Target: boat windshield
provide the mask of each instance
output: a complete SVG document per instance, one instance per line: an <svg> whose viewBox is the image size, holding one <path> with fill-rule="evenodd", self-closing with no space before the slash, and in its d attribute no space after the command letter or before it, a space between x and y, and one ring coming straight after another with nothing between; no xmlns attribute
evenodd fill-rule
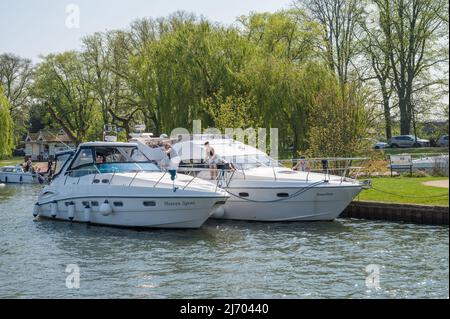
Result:
<svg viewBox="0 0 450 319"><path fill-rule="evenodd" d="M273 159L266 155L258 154L247 154L249 155L229 156L224 156L220 158L229 163L233 163L236 168L240 170L243 169L248 169L260 167L276 167L280 165Z"/></svg>
<svg viewBox="0 0 450 319"><path fill-rule="evenodd" d="M71 153L67 153L61 154L56 156L55 163L54 174L55 176L59 174L67 162L71 157L73 154L73 152L69 152Z"/></svg>
<svg viewBox="0 0 450 319"><path fill-rule="evenodd" d="M139 171L160 171L160 168L156 164L151 162L136 146L103 146L101 147L86 147L81 149L78 153L71 166L70 170L72 175L80 176L89 174L104 173L136 172Z"/></svg>
<svg viewBox="0 0 450 319"><path fill-rule="evenodd" d="M98 168L99 173L106 173L123 172L150 171L160 171L159 167L156 164L152 163L102 163L100 164L96 164L97 169Z"/></svg>

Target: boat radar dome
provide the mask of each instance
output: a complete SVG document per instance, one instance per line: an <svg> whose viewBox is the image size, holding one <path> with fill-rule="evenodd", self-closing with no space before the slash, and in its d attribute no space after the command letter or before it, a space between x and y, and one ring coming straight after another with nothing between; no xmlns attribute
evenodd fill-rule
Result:
<svg viewBox="0 0 450 319"><path fill-rule="evenodd" d="M169 138L168 137L168 135L166 134L162 134L161 133L160 138L165 139Z"/></svg>

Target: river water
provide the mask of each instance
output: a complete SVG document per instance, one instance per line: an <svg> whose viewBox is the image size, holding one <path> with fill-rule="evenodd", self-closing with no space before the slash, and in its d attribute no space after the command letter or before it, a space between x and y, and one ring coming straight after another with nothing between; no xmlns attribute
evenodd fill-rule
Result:
<svg viewBox="0 0 450 319"><path fill-rule="evenodd" d="M33 220L32 209L41 186L36 185L0 186L0 298L71 298L75 297L110 298L449 298L449 227L418 225L348 219L322 223L260 223L209 221L199 230L159 230L139 231L44 220ZM66 273L66 266L76 264L80 274L79 288L69 289L66 285L67 276L75 273Z"/></svg>

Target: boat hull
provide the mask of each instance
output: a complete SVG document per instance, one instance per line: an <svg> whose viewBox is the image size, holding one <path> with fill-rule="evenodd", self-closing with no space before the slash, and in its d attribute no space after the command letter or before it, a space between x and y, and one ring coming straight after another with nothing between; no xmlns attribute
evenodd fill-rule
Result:
<svg viewBox="0 0 450 319"><path fill-rule="evenodd" d="M51 185L44 188L40 195L36 208L39 216L69 221L71 216L75 222L86 222L95 224L126 227L153 228L199 228L219 206L223 205L228 198L227 193L221 190L215 192L212 184L205 185L203 181L199 180L191 183L190 187L185 187L184 177L180 175L174 188L169 175L162 173L140 173L108 174L87 175L77 178L66 176L57 177ZM197 187L200 183L201 187L193 188L194 183Z"/></svg>
<svg viewBox="0 0 450 319"><path fill-rule="evenodd" d="M323 187L311 188L303 191L301 188L270 188L266 189L256 188L225 188L231 196L224 206L224 212L223 216L214 216L214 218L224 219L273 222L280 221L331 221L337 218L358 194L361 190L361 186L350 186L348 187ZM292 195L296 193L302 193L297 196L285 199L276 197L279 193ZM249 196L244 198L238 195L246 192Z"/></svg>
<svg viewBox="0 0 450 319"><path fill-rule="evenodd" d="M0 173L0 182L5 183L12 183L27 184L31 184L38 183L37 179L30 174L12 173Z"/></svg>
<svg viewBox="0 0 450 319"><path fill-rule="evenodd" d="M75 205L72 221L112 226L147 228L198 228L210 217L216 206L220 205L222 198L191 197L181 198L147 197L116 197L101 196L97 197L85 197L81 198L67 197L52 201L39 204L39 216L58 220L71 221L70 217L69 208L70 204ZM101 209L101 205L106 201L109 203L112 209L111 213L107 215L102 214ZM56 205L56 214L53 218L52 205ZM85 206L90 206L87 210Z"/></svg>

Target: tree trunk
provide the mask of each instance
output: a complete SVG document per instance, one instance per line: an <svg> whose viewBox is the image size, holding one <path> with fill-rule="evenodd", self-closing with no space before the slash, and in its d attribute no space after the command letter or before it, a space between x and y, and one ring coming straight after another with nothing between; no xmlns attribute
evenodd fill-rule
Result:
<svg viewBox="0 0 450 319"><path fill-rule="evenodd" d="M123 125L125 130L126 136L127 142L130 137L130 126L129 124L130 120L125 120L127 121L123 121Z"/></svg>
<svg viewBox="0 0 450 319"><path fill-rule="evenodd" d="M295 126L294 126L293 143L293 154L292 154L294 158L297 158L299 147L299 134Z"/></svg>
<svg viewBox="0 0 450 319"><path fill-rule="evenodd" d="M386 138L388 142L392 137L392 126L390 110L390 102L389 97L387 93L383 92L383 104L384 110L385 128Z"/></svg>
<svg viewBox="0 0 450 319"><path fill-rule="evenodd" d="M77 145L81 143L81 140L76 136L75 135L64 122L57 114L55 110L49 105L47 105L47 108L53 117L58 123L62 128L63 130L76 144Z"/></svg>
<svg viewBox="0 0 450 319"><path fill-rule="evenodd" d="M401 135L409 135L411 130L411 118L409 110L409 98L406 96L399 96L400 121L400 127Z"/></svg>

